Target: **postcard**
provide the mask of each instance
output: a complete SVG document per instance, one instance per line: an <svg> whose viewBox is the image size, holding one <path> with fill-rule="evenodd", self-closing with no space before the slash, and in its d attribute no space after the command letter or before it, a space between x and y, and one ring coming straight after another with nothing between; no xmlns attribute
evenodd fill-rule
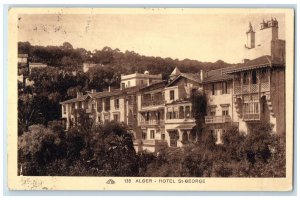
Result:
<svg viewBox="0 0 300 200"><path fill-rule="evenodd" d="M290 8L73 8L29 8L11 7L9 11L8 42L8 137L8 189L13 190L100 190L187 191L291 191L293 187L294 59L294 10Z"/></svg>

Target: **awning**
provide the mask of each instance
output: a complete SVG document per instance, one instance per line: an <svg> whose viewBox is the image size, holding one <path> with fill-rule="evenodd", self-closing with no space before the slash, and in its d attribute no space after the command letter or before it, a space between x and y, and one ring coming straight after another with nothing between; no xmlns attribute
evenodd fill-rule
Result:
<svg viewBox="0 0 300 200"><path fill-rule="evenodd" d="M175 128L182 130L189 130L193 129L193 127L197 124L183 124L178 126Z"/></svg>

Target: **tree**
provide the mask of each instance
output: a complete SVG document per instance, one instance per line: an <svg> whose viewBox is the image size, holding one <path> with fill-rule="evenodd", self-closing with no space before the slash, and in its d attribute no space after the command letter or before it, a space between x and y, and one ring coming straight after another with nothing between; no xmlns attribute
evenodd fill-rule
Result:
<svg viewBox="0 0 300 200"><path fill-rule="evenodd" d="M207 107L207 99L205 95L202 91L195 91L193 92L192 93L191 99L192 103L192 112L193 116L195 119L196 123L195 130L197 135L198 141L202 142L203 141L204 133L203 135L204 131L205 119Z"/></svg>
<svg viewBox="0 0 300 200"><path fill-rule="evenodd" d="M29 131L24 134L18 138L18 156L19 168L22 164L22 170L24 175L45 175L47 174L45 170L45 165L57 159L64 157L64 151L61 150L61 145L62 139L61 141L60 135L56 134L50 129L46 128L42 125L34 125L29 127Z"/></svg>

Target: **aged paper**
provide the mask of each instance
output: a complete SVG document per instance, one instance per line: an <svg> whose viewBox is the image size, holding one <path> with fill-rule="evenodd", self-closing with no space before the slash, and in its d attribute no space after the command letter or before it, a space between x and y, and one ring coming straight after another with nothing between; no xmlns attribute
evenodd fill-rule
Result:
<svg viewBox="0 0 300 200"><path fill-rule="evenodd" d="M294 70L294 9L245 8L241 9L215 8L27 8L11 8L9 12L8 105L8 187L12 190L134 190L157 191L291 191L293 187L293 150ZM62 136L57 135L54 127L63 127ZM207 97L204 102L196 93ZM228 144L233 150L230 154ZM87 121L81 120L86 115Z"/></svg>

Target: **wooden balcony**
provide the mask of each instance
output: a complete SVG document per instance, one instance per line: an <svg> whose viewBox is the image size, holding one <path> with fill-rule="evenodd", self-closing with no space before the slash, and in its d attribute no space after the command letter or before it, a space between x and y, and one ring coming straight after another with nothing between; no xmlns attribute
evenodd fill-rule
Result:
<svg viewBox="0 0 300 200"><path fill-rule="evenodd" d="M265 92L270 91L270 83L268 82L263 82L259 84L249 84L241 86L242 85L235 85L234 88L234 94L237 95L243 94L258 93L260 88L261 93L262 92Z"/></svg>
<svg viewBox="0 0 300 200"><path fill-rule="evenodd" d="M225 115L223 116L206 116L205 118L205 122L206 124L210 124L223 123L230 122L232 121L230 116L229 115Z"/></svg>
<svg viewBox="0 0 300 200"><path fill-rule="evenodd" d="M246 121L253 121L260 120L260 114L256 113L255 114L251 113L252 114L243 114L243 120Z"/></svg>

